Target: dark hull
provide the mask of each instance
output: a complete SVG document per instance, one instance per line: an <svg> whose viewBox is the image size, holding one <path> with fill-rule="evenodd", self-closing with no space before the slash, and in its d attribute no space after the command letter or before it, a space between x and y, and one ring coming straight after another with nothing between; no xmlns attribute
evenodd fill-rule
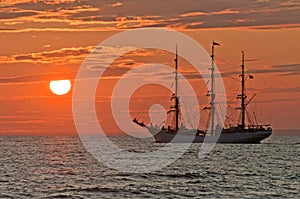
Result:
<svg viewBox="0 0 300 199"><path fill-rule="evenodd" d="M263 140L267 138L272 134L272 130L259 130L252 132L245 132L225 133L221 133L220 137L215 136L211 136L197 135L187 132L183 132L179 134L173 133L171 133L166 130L162 130L158 131L159 132L155 134L154 135L153 130L149 129L149 131L153 133L153 136L156 142L161 143L168 143L172 142L179 143L188 143L186 142L203 143L205 139L206 144L207 143L247 143L254 144L259 143Z"/></svg>

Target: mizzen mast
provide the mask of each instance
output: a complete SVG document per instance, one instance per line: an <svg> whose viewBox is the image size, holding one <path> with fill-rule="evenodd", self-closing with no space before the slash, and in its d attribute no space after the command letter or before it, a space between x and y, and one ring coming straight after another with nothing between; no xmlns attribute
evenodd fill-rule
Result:
<svg viewBox="0 0 300 199"><path fill-rule="evenodd" d="M245 68L244 63L245 62L244 55L244 51L242 51L242 55L241 74L240 73L242 87L241 94L237 96L241 99L241 113L242 117L241 122L241 128L244 129L245 127L245 116L246 106L245 101L247 97L246 93L245 92L245 77L244 66Z"/></svg>

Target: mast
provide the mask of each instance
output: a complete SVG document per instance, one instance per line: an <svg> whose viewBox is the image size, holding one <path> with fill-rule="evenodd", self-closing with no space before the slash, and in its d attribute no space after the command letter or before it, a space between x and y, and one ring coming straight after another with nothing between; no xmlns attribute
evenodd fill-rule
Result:
<svg viewBox="0 0 300 199"><path fill-rule="evenodd" d="M245 113L246 107L245 100L247 96L246 97L245 90L245 81L244 64L244 51L242 51L242 62L241 66L242 70L241 73L241 79L242 89L240 97L241 99L241 111L242 117L241 126L243 130L245 127Z"/></svg>
<svg viewBox="0 0 300 199"><path fill-rule="evenodd" d="M215 71L214 64L214 56L215 58L214 51L214 47L215 45L219 46L221 45L213 41L212 46L212 51L211 58L212 62L211 65L212 65L210 69L211 71L211 88L210 92L211 102L211 134L213 137L215 130L215 100L214 83L214 69Z"/></svg>
<svg viewBox="0 0 300 199"><path fill-rule="evenodd" d="M178 92L178 59L177 44L176 47L176 54L174 62L175 60L175 130L178 131L179 127L179 120L178 122L179 118L179 110L178 112L179 107Z"/></svg>

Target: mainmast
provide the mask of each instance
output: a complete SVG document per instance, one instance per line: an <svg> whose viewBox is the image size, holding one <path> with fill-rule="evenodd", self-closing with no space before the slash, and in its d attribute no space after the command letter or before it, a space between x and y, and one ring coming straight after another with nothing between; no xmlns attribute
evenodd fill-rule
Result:
<svg viewBox="0 0 300 199"><path fill-rule="evenodd" d="M177 44L176 46L176 56L174 62L175 60L175 130L177 131L179 128L179 124L177 123L179 123L178 119L179 121L179 108L178 91L178 59Z"/></svg>
<svg viewBox="0 0 300 199"><path fill-rule="evenodd" d="M244 51L242 51L242 60L241 69L242 69L241 73L240 77L241 75L241 80L242 88L241 95L238 96L241 98L241 115L242 113L241 128L244 129L245 127L245 113L246 107L245 100L247 97L245 93L245 81L244 64Z"/></svg>
<svg viewBox="0 0 300 199"><path fill-rule="evenodd" d="M212 62L211 65L212 65L210 69L211 71L211 88L210 92L211 102L211 134L213 137L215 130L215 100L214 83L214 69L215 71L214 64L214 47L215 45L219 46L221 45L213 41L212 46L212 51L211 58Z"/></svg>

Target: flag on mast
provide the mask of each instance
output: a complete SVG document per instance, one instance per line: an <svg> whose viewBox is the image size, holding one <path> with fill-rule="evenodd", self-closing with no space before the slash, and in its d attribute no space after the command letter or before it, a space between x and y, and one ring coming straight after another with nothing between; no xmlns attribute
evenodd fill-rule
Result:
<svg viewBox="0 0 300 199"><path fill-rule="evenodd" d="M214 41L213 42L213 46L218 45L216 46L220 46L220 44Z"/></svg>

